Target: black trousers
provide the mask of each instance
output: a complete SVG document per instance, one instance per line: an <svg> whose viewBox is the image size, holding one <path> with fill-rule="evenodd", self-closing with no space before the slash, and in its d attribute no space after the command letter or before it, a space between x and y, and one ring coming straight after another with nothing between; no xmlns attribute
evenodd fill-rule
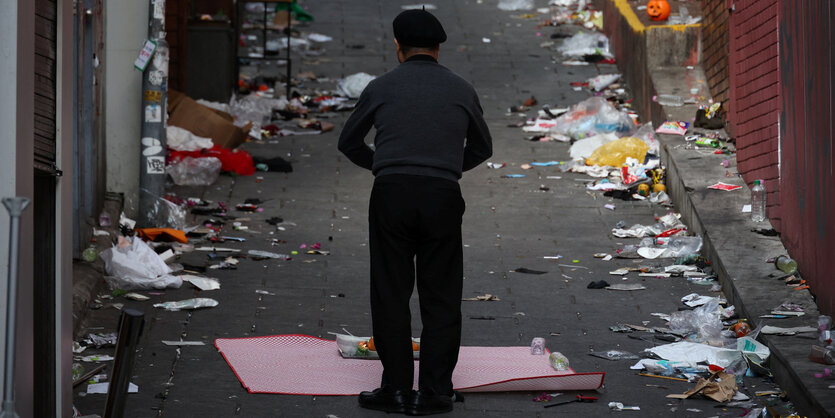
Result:
<svg viewBox="0 0 835 418"><path fill-rule="evenodd" d="M449 180L427 176L392 174L376 178L371 195L369 212L371 270L371 306L374 341L383 366L382 385L409 390L413 388L414 366L411 342L411 316L409 301L417 281L422 326L418 383L419 390L444 395L452 395L452 373L457 362L461 336L461 306L463 271L461 224L465 206L458 183Z"/></svg>

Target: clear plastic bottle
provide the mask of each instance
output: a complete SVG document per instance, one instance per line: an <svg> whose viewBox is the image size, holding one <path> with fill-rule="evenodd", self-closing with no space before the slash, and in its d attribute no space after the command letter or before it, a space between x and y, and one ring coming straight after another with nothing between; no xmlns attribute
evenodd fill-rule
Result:
<svg viewBox="0 0 835 418"><path fill-rule="evenodd" d="M797 262L788 256L786 255L779 255L775 260L775 266L780 270L788 274L794 274L797 270Z"/></svg>
<svg viewBox="0 0 835 418"><path fill-rule="evenodd" d="M655 97L655 101L659 104L663 106L672 106L676 107L684 105L684 99L680 96L676 95L664 94L660 94Z"/></svg>
<svg viewBox="0 0 835 418"><path fill-rule="evenodd" d="M564 355L559 352L551 352L549 356L549 360L551 365L555 370L560 371L564 371L569 369L569 361Z"/></svg>
<svg viewBox="0 0 835 418"><path fill-rule="evenodd" d="M761 180L754 180L754 185L751 191L751 219L755 222L761 222L765 220L766 206L766 191Z"/></svg>

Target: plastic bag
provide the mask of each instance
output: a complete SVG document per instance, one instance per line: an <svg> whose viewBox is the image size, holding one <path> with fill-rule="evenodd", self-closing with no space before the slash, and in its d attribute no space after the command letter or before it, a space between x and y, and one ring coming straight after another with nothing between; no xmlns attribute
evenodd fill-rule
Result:
<svg viewBox="0 0 835 418"><path fill-rule="evenodd" d="M343 95L350 98L358 98L367 85L376 77L363 72L359 72L339 80L337 84L337 91Z"/></svg>
<svg viewBox="0 0 835 418"><path fill-rule="evenodd" d="M580 139L603 133L615 132L620 136L629 135L632 131L634 124L629 115L616 109L611 103L601 97L592 97L581 102L574 106L567 112L556 119L554 126L551 130L551 134L561 134L569 136L575 139Z"/></svg>
<svg viewBox="0 0 835 418"><path fill-rule="evenodd" d="M210 138L202 137L195 135L191 132L183 128L170 125L166 127L166 144L169 149L181 151L198 151L207 148L212 148L214 144Z"/></svg>
<svg viewBox="0 0 835 418"><path fill-rule="evenodd" d="M565 39L562 45L557 50L565 56L570 57L582 57L586 55L601 55L607 58L614 58L613 54L609 51L609 41L605 34L597 32L579 32L573 36Z"/></svg>
<svg viewBox="0 0 835 418"><path fill-rule="evenodd" d="M585 160L587 165L620 167L626 162L627 158L633 158L639 161L643 161L649 148L645 142L637 138L631 137L625 137L605 144L595 150L590 157Z"/></svg>
<svg viewBox="0 0 835 418"><path fill-rule="evenodd" d="M688 335L688 341L701 342L714 341L719 340L723 326L720 318L719 303L718 299L714 298L703 305L691 311L682 311L672 312L670 320L670 329L675 332L684 335Z"/></svg>
<svg viewBox="0 0 835 418"><path fill-rule="evenodd" d="M534 0L499 0L498 4L498 8L505 11L528 10L532 10L534 7Z"/></svg>
<svg viewBox="0 0 835 418"><path fill-rule="evenodd" d="M166 173L170 175L176 185L207 186L213 184L219 176L222 164L218 158L212 157L194 158L190 157L186 157L181 160L172 163L166 167Z"/></svg>
<svg viewBox="0 0 835 418"><path fill-rule="evenodd" d="M156 227L167 227L179 230L185 230L186 226L186 218L187 212L185 206L180 206L170 201L151 192L148 189L140 188L141 199L149 199L154 202L146 218L152 221L150 225L139 225L147 228Z"/></svg>
<svg viewBox="0 0 835 418"><path fill-rule="evenodd" d="M619 139L614 133L607 133L605 134L601 134L578 140L572 145L569 151L572 160L585 159L590 157L595 150L605 144Z"/></svg>
<svg viewBox="0 0 835 418"><path fill-rule="evenodd" d="M105 268L108 275L104 278L113 289L131 290L150 289L179 288L183 281L178 277L170 275L172 271L159 255L140 239L135 237L129 238L120 237L120 245L102 251L100 257L105 261Z"/></svg>
<svg viewBox="0 0 835 418"><path fill-rule="evenodd" d="M638 254L643 257L648 259L663 258L674 258L681 257L692 254L698 254L701 249L703 242L701 237L697 236L673 236L668 238L660 238L656 240L646 238L641 242L641 246L638 250Z"/></svg>
<svg viewBox="0 0 835 418"><path fill-rule="evenodd" d="M649 153L659 155L660 148L660 144L654 133L656 132L653 127L652 122L648 122L640 126L640 127L632 136L640 139L644 141L649 147Z"/></svg>

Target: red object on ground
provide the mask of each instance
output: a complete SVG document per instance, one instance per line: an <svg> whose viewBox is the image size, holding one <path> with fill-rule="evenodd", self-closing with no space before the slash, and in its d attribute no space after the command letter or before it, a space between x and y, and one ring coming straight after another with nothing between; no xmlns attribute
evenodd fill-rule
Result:
<svg viewBox="0 0 835 418"><path fill-rule="evenodd" d="M217 158L222 162L221 170L247 176L254 174L256 170L251 156L246 150L232 150L220 147L218 144L209 149L197 151L181 151L169 150L169 161L178 161L186 157L198 158L211 157Z"/></svg>

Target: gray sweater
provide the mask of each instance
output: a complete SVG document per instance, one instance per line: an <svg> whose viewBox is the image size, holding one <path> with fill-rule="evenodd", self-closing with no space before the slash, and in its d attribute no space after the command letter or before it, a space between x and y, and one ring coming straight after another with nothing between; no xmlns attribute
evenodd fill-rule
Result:
<svg viewBox="0 0 835 418"><path fill-rule="evenodd" d="M339 150L358 166L371 170L375 176L391 174L413 174L439 177L457 181L462 173L479 165L492 155L492 140L475 90L469 83L427 55L415 55L394 69L374 79L362 92L356 107L342 129L338 145ZM376 130L373 149L363 141L373 125Z"/></svg>

